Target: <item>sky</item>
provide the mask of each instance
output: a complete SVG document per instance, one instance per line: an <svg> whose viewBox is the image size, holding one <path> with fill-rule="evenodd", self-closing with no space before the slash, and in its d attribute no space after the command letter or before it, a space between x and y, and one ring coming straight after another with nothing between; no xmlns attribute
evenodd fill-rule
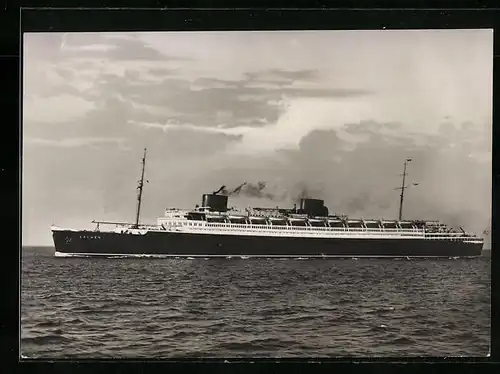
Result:
<svg viewBox="0 0 500 374"><path fill-rule="evenodd" d="M167 207L190 208L201 202L201 196L225 185L231 188L243 183L266 182L260 198L248 191L230 199L231 206L290 207L300 194L323 199L332 213L342 213L354 217L396 219L398 211L399 190L404 159L413 158L408 167L408 184L419 183L406 191L403 214L406 219L436 219L480 233L491 225L491 158L493 30L370 30L364 31L289 31L101 33L24 33L23 65L22 245L52 245L50 226L90 228L92 219L133 222L135 218L137 181L140 177L143 148L148 149L141 221L153 224Z"/></svg>

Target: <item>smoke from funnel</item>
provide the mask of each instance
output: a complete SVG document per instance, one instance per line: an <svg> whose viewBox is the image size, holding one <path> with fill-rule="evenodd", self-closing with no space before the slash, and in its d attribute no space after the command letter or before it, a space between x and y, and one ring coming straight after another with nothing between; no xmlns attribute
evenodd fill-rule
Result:
<svg viewBox="0 0 500 374"><path fill-rule="evenodd" d="M318 188L313 188L309 185L307 185L303 182L300 182L293 188L291 194L290 192L292 202L297 203L295 204L300 203L301 199L314 198L319 199L317 198L322 198L322 191Z"/></svg>
<svg viewBox="0 0 500 374"><path fill-rule="evenodd" d="M282 196L270 191L268 187L266 182L260 181L256 183L245 182L228 192L228 196L243 196L255 198L262 198L275 201L284 199L284 196Z"/></svg>
<svg viewBox="0 0 500 374"><path fill-rule="evenodd" d="M216 195L220 193L225 194L227 194L226 186L224 185L222 185L219 189L213 192L214 195Z"/></svg>
<svg viewBox="0 0 500 374"><path fill-rule="evenodd" d="M235 195L239 194L241 190L247 183L248 182L245 182L243 183L234 189L230 194L231 195Z"/></svg>

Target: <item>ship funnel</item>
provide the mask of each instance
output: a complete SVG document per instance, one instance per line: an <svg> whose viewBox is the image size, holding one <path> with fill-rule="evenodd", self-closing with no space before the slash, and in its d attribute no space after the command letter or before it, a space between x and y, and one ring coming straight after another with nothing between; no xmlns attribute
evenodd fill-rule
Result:
<svg viewBox="0 0 500 374"><path fill-rule="evenodd" d="M211 209L212 211L225 212L227 211L228 200L228 196L226 195L219 195L215 193L211 193L213 194L204 194L202 197L202 207L207 207Z"/></svg>
<svg viewBox="0 0 500 374"><path fill-rule="evenodd" d="M311 199L307 198L300 200L300 205L299 214L306 214L310 217L316 216L319 217L328 217L328 208L324 204L324 200L316 199Z"/></svg>

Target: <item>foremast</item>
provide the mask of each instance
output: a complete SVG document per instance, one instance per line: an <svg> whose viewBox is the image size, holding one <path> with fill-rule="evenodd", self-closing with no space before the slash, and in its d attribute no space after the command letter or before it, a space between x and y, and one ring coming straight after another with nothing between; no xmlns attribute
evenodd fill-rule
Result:
<svg viewBox="0 0 500 374"><path fill-rule="evenodd" d="M147 148L144 149L144 154L142 160L142 166L141 177L139 181L138 180L138 185L137 190L138 188L137 205L136 216L135 225L136 229L139 225L140 214L142 199L142 195L144 183L144 179L145 167L146 160Z"/></svg>

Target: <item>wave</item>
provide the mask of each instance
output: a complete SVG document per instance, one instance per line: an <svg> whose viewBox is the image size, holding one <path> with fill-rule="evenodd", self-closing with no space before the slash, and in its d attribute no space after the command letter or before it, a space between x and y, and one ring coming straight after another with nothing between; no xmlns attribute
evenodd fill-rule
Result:
<svg viewBox="0 0 500 374"><path fill-rule="evenodd" d="M340 259L330 262L303 255L311 261L296 262L291 258L265 258L242 261L238 255L229 260L202 255L157 261L139 259L111 261L100 258L91 261L34 256L22 258L21 313L22 352L31 357L55 359L70 355L84 357L134 357L138 355L171 358L175 355L210 353L218 357L292 355L296 357L311 354L322 357L340 355L390 355L396 353L427 355L439 352L449 355L460 353L475 356L487 353L491 327L490 262L480 258L468 261L440 260L407 262L403 257L399 262ZM31 269L39 269L35 277Z"/></svg>
<svg viewBox="0 0 500 374"><path fill-rule="evenodd" d="M311 314L307 314L305 315L296 315L288 316L281 321L286 322L296 322L294 323L310 321L326 318L325 317L324 315Z"/></svg>
<svg viewBox="0 0 500 374"><path fill-rule="evenodd" d="M384 324L379 324L379 325L371 327L369 330L371 332L379 332L377 333L384 331L384 332L388 330L388 325Z"/></svg>
<svg viewBox="0 0 500 374"><path fill-rule="evenodd" d="M435 329L427 328L419 328L419 329L412 331L412 335L414 335L420 337L426 337L433 336L437 334Z"/></svg>
<svg viewBox="0 0 500 374"><path fill-rule="evenodd" d="M383 314L390 312L395 311L395 307L384 307L380 308L375 308L366 312L368 314L374 314L378 315Z"/></svg>
<svg viewBox="0 0 500 374"><path fill-rule="evenodd" d="M57 344L66 343L71 341L73 340L69 338L61 335L55 334L48 334L46 335L31 337L21 338L21 344L33 344L38 345Z"/></svg>
<svg viewBox="0 0 500 374"><path fill-rule="evenodd" d="M61 326L61 322L59 321L44 321L35 324L35 327L54 327Z"/></svg>
<svg viewBox="0 0 500 374"><path fill-rule="evenodd" d="M287 339L274 338L268 337L270 338L256 338L248 341L242 342L226 342L218 344L215 348L216 350L220 349L230 351L238 351L249 352L257 350L264 350L285 348L289 348L291 345L298 344L296 341Z"/></svg>
<svg viewBox="0 0 500 374"><path fill-rule="evenodd" d="M388 342L388 344L401 346L406 345L412 345L416 343L413 339L406 337L398 337Z"/></svg>

